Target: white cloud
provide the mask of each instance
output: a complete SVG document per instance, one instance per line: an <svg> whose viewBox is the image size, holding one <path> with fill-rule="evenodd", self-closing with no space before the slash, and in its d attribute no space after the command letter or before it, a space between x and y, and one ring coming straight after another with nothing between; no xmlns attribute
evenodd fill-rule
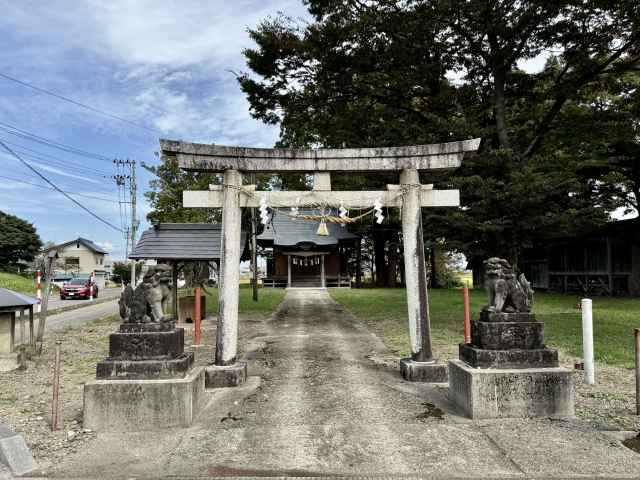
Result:
<svg viewBox="0 0 640 480"><path fill-rule="evenodd" d="M96 244L108 252L110 252L110 253L114 251L114 245L112 242L108 241L105 241L101 242L95 242Z"/></svg>

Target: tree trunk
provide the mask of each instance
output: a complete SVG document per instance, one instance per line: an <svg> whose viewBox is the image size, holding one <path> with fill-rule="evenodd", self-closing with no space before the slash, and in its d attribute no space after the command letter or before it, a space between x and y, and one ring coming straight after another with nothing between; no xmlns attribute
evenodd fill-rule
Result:
<svg viewBox="0 0 640 480"><path fill-rule="evenodd" d="M385 282L386 276L385 247L386 238L383 231L374 231L373 237L374 247L375 276L375 282L377 286L383 286Z"/></svg>
<svg viewBox="0 0 640 480"><path fill-rule="evenodd" d="M510 148L510 144L506 120L505 89L506 76L504 71L500 68L496 68L494 75L494 91L495 113L497 134L501 148Z"/></svg>

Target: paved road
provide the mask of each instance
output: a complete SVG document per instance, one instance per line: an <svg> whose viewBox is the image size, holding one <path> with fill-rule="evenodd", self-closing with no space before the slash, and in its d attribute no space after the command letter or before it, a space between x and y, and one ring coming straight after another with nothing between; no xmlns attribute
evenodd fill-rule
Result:
<svg viewBox="0 0 640 480"><path fill-rule="evenodd" d="M48 308L53 309L75 305L88 305L91 303L88 299L64 300L60 300L59 295L52 293L49 299L49 303ZM99 298L116 298L120 296L121 290L120 288L107 288L99 291Z"/></svg>
<svg viewBox="0 0 640 480"><path fill-rule="evenodd" d="M85 307L79 308L53 315L47 317L45 328L45 332L60 330L70 327L76 327L97 319L114 314L118 313L118 305L116 299L105 302L93 304L89 304Z"/></svg>
<svg viewBox="0 0 640 480"><path fill-rule="evenodd" d="M81 450L47 472L53 477L71 478L142 477L148 478L222 476L290 476L339 475L436 476L440 478L559 478L579 476L630 477L640 472L640 457L602 433L594 431L577 420L527 420L471 421L460 416L446 398L446 387L404 382L397 371L397 364L385 363L385 346L322 290L292 290L245 355L253 376L244 387L210 392L211 402L192 428L167 431L99 434L87 451Z"/></svg>

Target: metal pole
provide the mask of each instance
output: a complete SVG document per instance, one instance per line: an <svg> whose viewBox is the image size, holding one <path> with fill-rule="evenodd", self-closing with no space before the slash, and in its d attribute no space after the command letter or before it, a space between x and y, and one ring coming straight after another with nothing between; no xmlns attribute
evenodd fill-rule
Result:
<svg viewBox="0 0 640 480"><path fill-rule="evenodd" d="M469 295L468 285L463 286L464 322L464 344L470 344L471 342L470 314Z"/></svg>
<svg viewBox="0 0 640 480"><path fill-rule="evenodd" d="M584 364L584 382L589 385L595 384L594 352L593 341L593 329L592 306L592 299L582 299L581 303L582 319L583 352Z"/></svg>
<svg viewBox="0 0 640 480"><path fill-rule="evenodd" d="M61 341L57 339L56 344L55 357L54 368L53 391L52 414L52 422L51 427L52 431L56 431L58 428L58 415L59 391L60 369L60 349Z"/></svg>
<svg viewBox="0 0 640 480"><path fill-rule="evenodd" d="M640 329L634 329L635 341L635 369L636 391L636 415L640 415Z"/></svg>
<svg viewBox="0 0 640 480"><path fill-rule="evenodd" d="M201 290L200 286L195 288L194 320L194 345L199 346L201 341Z"/></svg>

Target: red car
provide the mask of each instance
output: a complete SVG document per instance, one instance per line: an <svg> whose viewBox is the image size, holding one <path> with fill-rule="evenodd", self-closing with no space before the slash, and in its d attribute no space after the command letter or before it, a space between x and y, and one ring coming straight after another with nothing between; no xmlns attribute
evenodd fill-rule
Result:
<svg viewBox="0 0 640 480"><path fill-rule="evenodd" d="M90 296L90 287L91 283L90 279L82 278L76 278L65 283L60 290L60 299L64 300L68 298L84 298L88 299ZM93 284L93 298L98 298L98 289L97 285Z"/></svg>

